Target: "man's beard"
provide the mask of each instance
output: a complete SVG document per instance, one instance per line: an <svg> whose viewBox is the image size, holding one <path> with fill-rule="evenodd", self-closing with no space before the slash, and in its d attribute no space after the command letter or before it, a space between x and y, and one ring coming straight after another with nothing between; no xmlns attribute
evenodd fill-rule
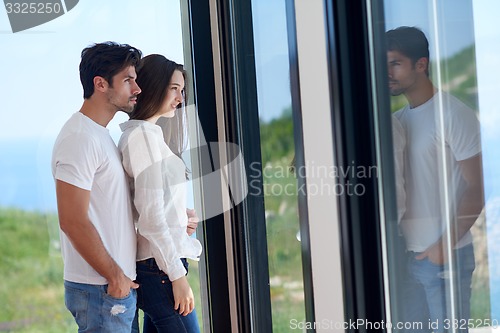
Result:
<svg viewBox="0 0 500 333"><path fill-rule="evenodd" d="M112 95L109 99L109 103L113 105L116 109L118 111L122 111L127 113L128 114L132 113L134 111L136 104L130 104L132 98L137 98L137 96L133 96L129 98L128 103L123 105L119 105L118 102L117 102L113 100L113 96Z"/></svg>
<svg viewBox="0 0 500 333"><path fill-rule="evenodd" d="M393 88L389 87L389 91L391 96L398 96L402 94L406 91L406 89L401 87L398 85L397 87Z"/></svg>

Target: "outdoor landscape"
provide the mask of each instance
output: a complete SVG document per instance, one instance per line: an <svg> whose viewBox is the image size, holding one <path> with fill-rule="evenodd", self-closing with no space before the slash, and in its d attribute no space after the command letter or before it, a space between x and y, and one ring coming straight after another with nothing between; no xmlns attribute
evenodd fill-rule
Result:
<svg viewBox="0 0 500 333"><path fill-rule="evenodd" d="M261 121L260 131L261 141L265 206L269 261L269 266L273 328L274 333L289 332L291 319L301 322L305 320L305 313L302 271L301 246L298 237L299 227L297 197L297 183L295 175L292 171L294 152L292 110L288 108L283 111L281 116L268 122Z"/></svg>
<svg viewBox="0 0 500 333"><path fill-rule="evenodd" d="M77 328L73 318L64 306L64 292L62 276L63 267L59 247L58 224L56 215L22 211L17 209L0 209L0 251L2 255L0 261L0 272L3 278L0 287L0 332L37 333L59 333L76 332ZM199 301L200 296L197 263L191 262L188 278L197 298L196 309L201 309ZM197 313L201 321L201 310Z"/></svg>

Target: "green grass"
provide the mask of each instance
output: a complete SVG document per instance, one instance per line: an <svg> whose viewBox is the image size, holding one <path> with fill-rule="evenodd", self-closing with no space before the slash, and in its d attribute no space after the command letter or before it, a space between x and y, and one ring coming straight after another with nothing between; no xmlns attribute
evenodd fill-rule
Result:
<svg viewBox="0 0 500 333"><path fill-rule="evenodd" d="M10 209L0 209L0 271L2 278L0 285L0 332L33 333L58 333L77 332L77 327L73 318L64 305L63 268L62 260L58 246L59 241L57 219L56 215L49 215ZM198 267L197 263L191 261L188 279L195 295L198 318L201 324L201 311Z"/></svg>
<svg viewBox="0 0 500 333"><path fill-rule="evenodd" d="M200 284L199 269L198 262L189 260L189 269L188 280L193 292L195 299L195 307L197 315L199 326L200 324L200 332L203 333L202 320L202 310L201 301Z"/></svg>
<svg viewBox="0 0 500 333"><path fill-rule="evenodd" d="M471 318L479 320L479 322L483 322L487 319L491 319L490 297L488 285L485 286L479 286L473 287L471 298Z"/></svg>
<svg viewBox="0 0 500 333"><path fill-rule="evenodd" d="M58 239L51 241L48 225L54 221L55 216L27 212L11 209L0 209L0 264L2 280L0 291L0 331L7 332L48 332L52 333L76 331L76 326L71 315L64 306L64 295L62 273L62 261L59 255L53 255L59 251L50 247L57 243Z"/></svg>
<svg viewBox="0 0 500 333"><path fill-rule="evenodd" d="M296 179L293 173L288 170L293 157L286 156L276 161L267 164L263 173L265 207L267 216L266 221L268 245L268 253L273 329L273 333L282 333L289 332L291 319L300 322L305 321L304 295L302 271L301 244L297 238L299 226L297 203L297 192Z"/></svg>

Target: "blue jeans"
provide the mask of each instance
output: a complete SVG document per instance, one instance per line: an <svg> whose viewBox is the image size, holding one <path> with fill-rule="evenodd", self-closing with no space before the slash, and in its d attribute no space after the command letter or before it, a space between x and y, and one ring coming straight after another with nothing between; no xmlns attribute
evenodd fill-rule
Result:
<svg viewBox="0 0 500 333"><path fill-rule="evenodd" d="M408 332L441 332L452 331L453 326L458 327L457 332L467 332L467 321L470 317L471 280L475 265L473 246L471 244L454 251L454 273L450 272L448 264L442 265L437 265L431 262L426 258L419 260L414 258L420 253L408 252L408 259L407 263L408 275L403 287L404 311L404 323L422 323L421 329L411 328ZM451 313L452 306L455 311L455 320L454 322ZM450 279L453 273L454 282L452 286ZM453 295L454 303L449 295Z"/></svg>
<svg viewBox="0 0 500 333"><path fill-rule="evenodd" d="M183 316L174 310L174 300L172 284L167 275L159 269L153 258L138 262L136 265L137 276L136 280L139 284L137 305L144 313L144 322L143 333L200 333L196 312L194 309L188 316ZM188 268L188 264L185 259L181 259L186 269Z"/></svg>
<svg viewBox="0 0 500 333"><path fill-rule="evenodd" d="M65 305L74 317L79 328L77 332L83 332L88 333L92 332L107 333L130 333L132 324L136 310L136 290L132 289L128 296L119 299L112 297L107 294L107 285L93 285L64 281L65 291Z"/></svg>

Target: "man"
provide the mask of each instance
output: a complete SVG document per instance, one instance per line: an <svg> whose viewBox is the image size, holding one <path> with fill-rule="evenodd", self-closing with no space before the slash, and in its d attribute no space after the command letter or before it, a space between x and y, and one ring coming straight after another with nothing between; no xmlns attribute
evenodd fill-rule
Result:
<svg viewBox="0 0 500 333"><path fill-rule="evenodd" d="M442 332L452 327L455 320L470 319L471 280L474 267L474 257L470 229L481 211L483 203L480 133L478 119L472 110L452 96L435 88L429 77L429 50L427 38L419 29L411 27L401 27L386 32L390 93L394 96L404 94L409 104L395 114L406 132L407 144L405 162L406 211L400 225L406 244L408 256L408 278L405 288L404 321L409 322L421 322L424 331Z"/></svg>
<svg viewBox="0 0 500 333"><path fill-rule="evenodd" d="M52 171L55 179L58 209L64 265L65 302L68 309L73 315L79 327L79 332L130 332L136 309L136 289L138 285L133 282L135 278L136 237L127 180L122 167L120 155L106 127L117 111L132 112L137 96L141 91L136 82L136 67L141 57L140 51L128 45L107 42L87 47L82 52L80 67L80 77L84 92L83 106L66 122L55 143L52 159Z"/></svg>

